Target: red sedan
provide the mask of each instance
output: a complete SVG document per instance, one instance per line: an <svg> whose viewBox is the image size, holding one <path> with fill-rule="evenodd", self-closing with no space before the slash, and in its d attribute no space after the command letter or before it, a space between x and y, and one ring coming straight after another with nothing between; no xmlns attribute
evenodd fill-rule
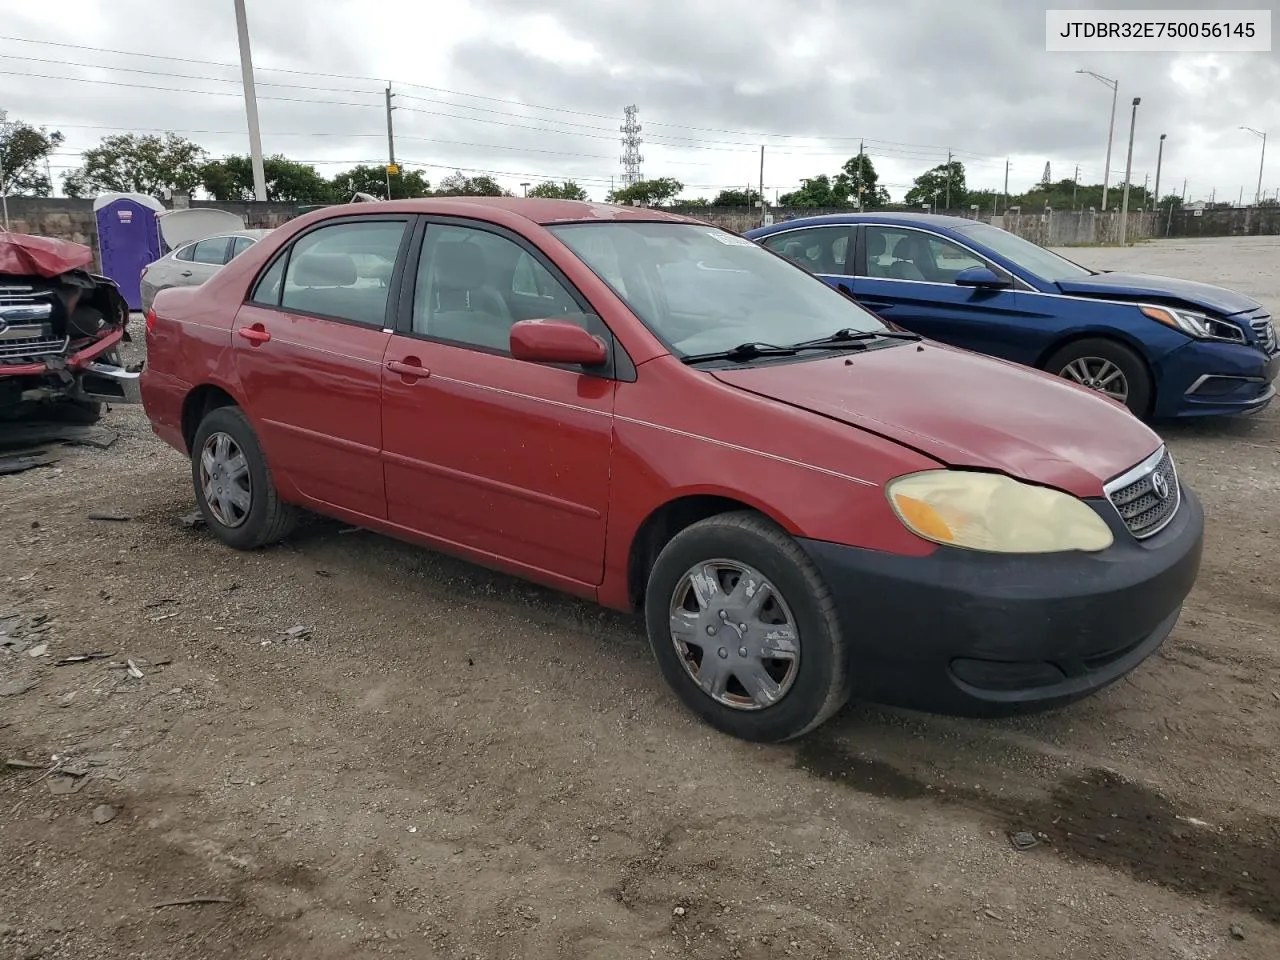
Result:
<svg viewBox="0 0 1280 960"><path fill-rule="evenodd" d="M365 204L317 210L275 231L199 288L162 291L148 316L142 398L156 433L190 458L196 498L212 532L232 548L253 549L286 536L299 507L423 544L643 616L662 673L687 705L720 730L757 741L795 738L828 719L849 697L976 716L1068 702L1120 678L1153 652L1171 630L1199 569L1204 516L1157 435L1114 402L1055 377L930 342L892 327L800 268L741 237L698 222L646 209L553 200L462 198Z"/></svg>

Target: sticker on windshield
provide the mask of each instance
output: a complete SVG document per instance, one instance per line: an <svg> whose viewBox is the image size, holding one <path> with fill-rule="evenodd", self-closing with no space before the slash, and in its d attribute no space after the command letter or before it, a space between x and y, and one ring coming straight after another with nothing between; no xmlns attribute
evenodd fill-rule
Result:
<svg viewBox="0 0 1280 960"><path fill-rule="evenodd" d="M754 246L753 242L743 237L720 230L716 229L712 229L705 232L714 239L725 245L746 246Z"/></svg>

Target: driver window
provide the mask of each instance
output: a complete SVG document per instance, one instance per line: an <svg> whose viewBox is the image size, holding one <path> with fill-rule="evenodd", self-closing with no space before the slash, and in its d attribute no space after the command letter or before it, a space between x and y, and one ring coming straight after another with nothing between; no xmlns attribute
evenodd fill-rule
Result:
<svg viewBox="0 0 1280 960"><path fill-rule="evenodd" d="M942 282L953 282L957 274L969 268L986 266L985 263L959 245L938 237L932 237L927 241L935 268L936 279Z"/></svg>
<svg viewBox="0 0 1280 960"><path fill-rule="evenodd" d="M520 320L558 318L585 325L587 320L571 294L546 267L514 241L495 233L470 227L432 224L427 228L416 279L412 323L413 333L436 339L503 352L509 351L510 328Z"/></svg>

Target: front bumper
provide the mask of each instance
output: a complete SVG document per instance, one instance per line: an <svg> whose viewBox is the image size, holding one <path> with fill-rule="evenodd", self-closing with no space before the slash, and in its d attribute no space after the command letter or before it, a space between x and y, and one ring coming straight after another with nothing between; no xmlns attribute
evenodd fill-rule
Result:
<svg viewBox="0 0 1280 960"><path fill-rule="evenodd" d="M1275 380L1280 373L1280 353L1268 356L1255 346L1191 341L1164 359L1154 414L1157 419L1256 413L1269 405L1276 394Z"/></svg>
<svg viewBox="0 0 1280 960"><path fill-rule="evenodd" d="M1116 544L1097 554L998 555L941 547L926 558L909 558L814 540L800 540L835 594L842 630L850 651L849 670L855 698L957 716L991 716L1055 706L1081 698L1123 677L1159 647L1172 629L1200 568L1204 514L1195 493L1185 488L1178 513L1162 532L1142 542L1132 538L1109 502L1090 502L1114 531Z"/></svg>

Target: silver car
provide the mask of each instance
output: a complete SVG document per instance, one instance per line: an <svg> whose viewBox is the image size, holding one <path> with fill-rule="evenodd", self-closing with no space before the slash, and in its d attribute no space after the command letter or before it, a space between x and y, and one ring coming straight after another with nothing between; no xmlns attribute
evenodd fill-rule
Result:
<svg viewBox="0 0 1280 960"><path fill-rule="evenodd" d="M141 274L140 285L143 311L148 311L158 291L172 287L200 285L211 277L224 265L272 231L264 229L245 229L221 234L186 243L147 266Z"/></svg>

